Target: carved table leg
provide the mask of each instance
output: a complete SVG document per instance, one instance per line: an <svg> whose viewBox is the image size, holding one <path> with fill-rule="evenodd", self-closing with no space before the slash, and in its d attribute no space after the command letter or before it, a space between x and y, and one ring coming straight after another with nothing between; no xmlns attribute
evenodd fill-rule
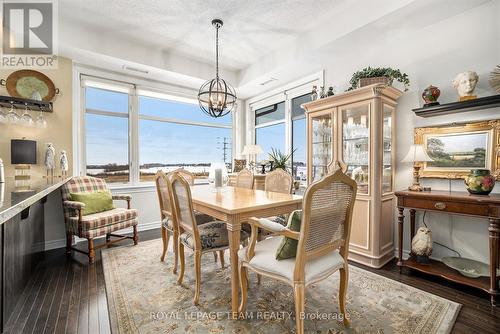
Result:
<svg viewBox="0 0 500 334"><path fill-rule="evenodd" d="M415 215L416 211L415 209L411 209L409 210L410 216L410 246L412 241L415 235ZM410 257L411 255L411 246L410 248Z"/></svg>
<svg viewBox="0 0 500 334"><path fill-rule="evenodd" d="M489 220L490 224L488 229L489 231L489 247L490 269L490 285L491 305L496 307L496 295L499 293L497 275L496 271L499 265L499 253L500 231L500 219L496 218L490 218Z"/></svg>
<svg viewBox="0 0 500 334"><path fill-rule="evenodd" d="M231 302L232 318L236 320L238 316L239 296L239 284L238 261L238 252L240 245L240 238L241 224L238 215L228 216L227 223L230 251L231 277Z"/></svg>
<svg viewBox="0 0 500 334"><path fill-rule="evenodd" d="M397 264L399 267L401 273L403 262L403 236L404 216L404 208L402 207L398 207L398 256L398 260Z"/></svg>

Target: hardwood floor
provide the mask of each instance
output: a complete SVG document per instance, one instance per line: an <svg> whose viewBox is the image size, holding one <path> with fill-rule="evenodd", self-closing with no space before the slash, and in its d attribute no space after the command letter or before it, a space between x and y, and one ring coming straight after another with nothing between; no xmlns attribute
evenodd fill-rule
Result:
<svg viewBox="0 0 500 334"><path fill-rule="evenodd" d="M46 252L45 256L17 304L12 317L7 324L5 333L78 333L101 334L110 333L109 321L105 288L100 252L97 252L94 265L88 265L87 258L82 254L74 252L71 258L66 257L64 249L58 249ZM489 296L484 293L415 272L410 272L406 270L401 275L394 261L379 270L357 265L362 268L454 301L463 305L452 332L457 333L498 333L500 326L500 308L491 307L489 303ZM151 230L140 233L140 241L159 238L160 234L159 230ZM78 246L83 248L87 245L83 243ZM131 243L128 239L121 244Z"/></svg>

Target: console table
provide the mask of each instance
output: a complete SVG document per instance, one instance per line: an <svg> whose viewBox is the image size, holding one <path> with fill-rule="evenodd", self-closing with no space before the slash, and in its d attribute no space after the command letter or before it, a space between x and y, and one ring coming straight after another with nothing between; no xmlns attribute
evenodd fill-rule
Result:
<svg viewBox="0 0 500 334"><path fill-rule="evenodd" d="M491 295L491 305L496 306L496 300L500 293L496 268L499 268L500 228L500 195L492 194L490 196L472 195L466 192L426 191L422 192L404 191L395 192L397 198L398 218L398 260L397 264L400 268L407 267L429 274L442 277L450 281L482 289ZM406 260L402 259L404 214L405 208L409 209L410 219L410 235L412 240L415 234L415 216L416 210L425 210L452 214L472 216L485 218L489 220L489 255L490 277L470 278L463 276L457 271L448 267L440 261L433 260L428 264L417 263L415 258L410 252L410 257Z"/></svg>

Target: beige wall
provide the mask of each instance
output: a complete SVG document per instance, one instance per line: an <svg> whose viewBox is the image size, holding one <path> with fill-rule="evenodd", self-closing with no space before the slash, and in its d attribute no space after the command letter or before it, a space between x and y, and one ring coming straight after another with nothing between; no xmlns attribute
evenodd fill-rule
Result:
<svg viewBox="0 0 500 334"><path fill-rule="evenodd" d="M54 113L43 113L47 122L47 128L41 129L35 127L29 128L17 125L10 125L0 124L0 158L4 160L6 176L14 176L14 168L10 163L10 140L24 138L37 141L37 165L32 167L32 178L40 177L46 173L44 167L44 155L46 143L52 142L56 149L58 158L61 150L66 150L68 154L69 166L69 174L71 174L73 158L72 151L72 60L60 57L58 69L52 70L39 70L49 77L60 90L60 94L56 96L54 103ZM0 70L0 78L6 79L13 71L11 70ZM0 95L9 95L4 87L0 87ZM38 115L33 111L31 115L35 118Z"/></svg>

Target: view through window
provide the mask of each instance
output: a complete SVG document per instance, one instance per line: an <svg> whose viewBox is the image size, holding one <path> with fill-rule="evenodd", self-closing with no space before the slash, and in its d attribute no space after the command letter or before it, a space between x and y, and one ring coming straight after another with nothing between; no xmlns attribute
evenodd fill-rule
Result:
<svg viewBox="0 0 500 334"><path fill-rule="evenodd" d="M220 118L212 118L202 112L195 100L177 99L173 96L156 93L149 95L147 91L138 91L138 99L131 99L133 87L129 93L125 92L85 86L85 154L87 175L103 178L110 183L129 183L135 179L141 182L153 181L155 173L160 169L168 172L182 167L195 174L197 178L206 178L211 163L224 161L230 171L232 159L232 119L230 115ZM139 117L129 117L136 109ZM132 128L137 129L135 137ZM136 106L130 104L137 100ZM130 169L130 165L139 167ZM137 125L132 124L136 118ZM131 154L135 146L136 152Z"/></svg>

